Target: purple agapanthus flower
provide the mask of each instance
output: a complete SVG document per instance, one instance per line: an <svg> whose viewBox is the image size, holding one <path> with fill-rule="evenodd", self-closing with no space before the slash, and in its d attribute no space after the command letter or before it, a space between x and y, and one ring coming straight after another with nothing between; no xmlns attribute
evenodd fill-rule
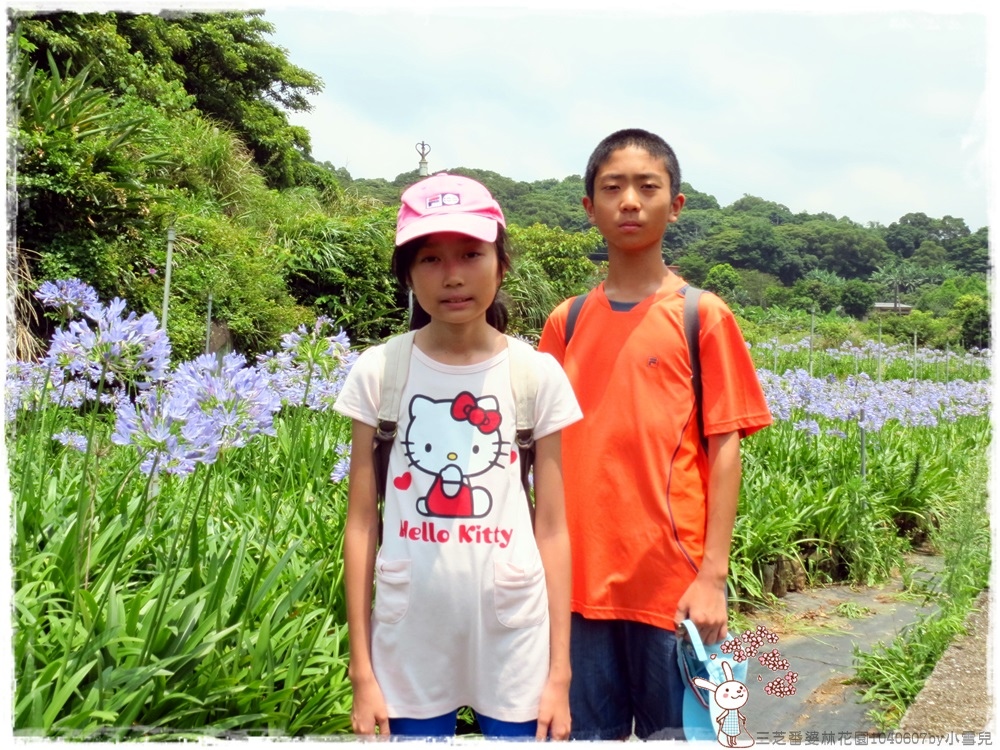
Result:
<svg viewBox="0 0 1000 750"><path fill-rule="evenodd" d="M346 455L341 455L334 467L330 476L330 481L334 483L339 483L349 476L351 462L349 453Z"/></svg>
<svg viewBox="0 0 1000 750"><path fill-rule="evenodd" d="M106 306L96 303L89 306L83 313L89 320L71 321L65 329L60 328L54 334L47 354L43 361L45 365L70 377L79 377L97 386L103 377L104 385L125 384L143 389L165 377L170 353L170 345L165 333L152 313L139 316L132 312L125 316L125 302L117 298Z"/></svg>
<svg viewBox="0 0 1000 750"><path fill-rule="evenodd" d="M161 392L146 394L135 403L119 405L113 441L119 444L131 444L147 455L144 465L148 470L156 459L165 471L177 474L191 473L197 463L212 464L226 448L243 446L257 434L275 435L274 414L281 409L280 397L269 386L266 376L256 368L249 368L243 355L232 353L219 360L215 355L203 355L179 366L169 384Z"/></svg>
<svg viewBox="0 0 1000 750"><path fill-rule="evenodd" d="M334 333L332 320L320 316L310 330L304 324L281 338L281 351L267 353L258 357L258 368L266 374L271 388L276 391L285 405L302 405L321 412L330 409L338 396L350 367L357 358L357 354L351 350L349 337L341 328Z"/></svg>
<svg viewBox="0 0 1000 750"><path fill-rule="evenodd" d="M812 377L802 370L789 371L780 377L764 368L758 370L758 376L773 417L780 421L794 420L794 427L817 434L820 419L824 424L854 422L870 432L878 431L888 422L893 421L905 427L935 426L942 420L952 421L959 416L988 414L990 403L989 380L973 383L957 380L946 382L927 380L892 380L877 382L864 372L841 379L834 377Z"/></svg>
<svg viewBox="0 0 1000 750"><path fill-rule="evenodd" d="M35 293L35 297L40 301L43 306L60 311L64 320L69 320L93 305L98 304L98 295L92 287L76 278L43 282Z"/></svg>
<svg viewBox="0 0 1000 750"><path fill-rule="evenodd" d="M60 432L52 435L53 439L62 444L72 449L82 452L87 451L88 442L85 436L79 433L68 430L64 430Z"/></svg>
<svg viewBox="0 0 1000 750"><path fill-rule="evenodd" d="M169 397L157 389L140 395L134 404L127 402L120 404L117 410L115 429L111 437L112 442L121 445L133 445L144 457L139 469L148 474L155 468L176 476L185 476L193 472L198 463L209 463L215 460L215 452L187 442L181 435L185 422L183 415L174 411Z"/></svg>

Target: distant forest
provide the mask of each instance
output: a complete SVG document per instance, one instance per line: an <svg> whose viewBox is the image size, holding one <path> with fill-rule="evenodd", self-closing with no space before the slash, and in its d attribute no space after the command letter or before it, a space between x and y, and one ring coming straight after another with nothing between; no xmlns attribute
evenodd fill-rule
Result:
<svg viewBox="0 0 1000 750"><path fill-rule="evenodd" d="M872 223L865 225L828 213L794 213L781 204L748 194L723 208L714 196L699 191L686 182L681 183L686 202L679 221L669 228L664 240L664 253L671 262L701 258L708 266L726 262L738 269L751 269L773 275L789 286L814 270L826 271L846 279L866 279L885 265L908 260L931 276L946 274L949 267L963 273L984 273L989 269L988 232L986 226L972 233L963 219L949 216L934 218L921 213L908 213L888 226ZM580 201L586 190L581 175L530 182L516 181L492 171L458 167L444 170L473 177L488 186L502 206L509 222L523 226L539 223L569 231L585 231L591 228ZM387 204L398 205L400 192L419 178L416 170L398 175L395 179L353 179L347 170L325 162L321 165L333 172L340 183Z"/></svg>

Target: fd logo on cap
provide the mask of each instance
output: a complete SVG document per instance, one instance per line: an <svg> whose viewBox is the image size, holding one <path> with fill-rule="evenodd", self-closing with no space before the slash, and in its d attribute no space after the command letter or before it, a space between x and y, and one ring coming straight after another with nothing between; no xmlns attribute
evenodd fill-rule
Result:
<svg viewBox="0 0 1000 750"><path fill-rule="evenodd" d="M460 204L461 203L460 196L455 193L442 193L427 198L426 203L426 208L438 208L444 205L448 206Z"/></svg>

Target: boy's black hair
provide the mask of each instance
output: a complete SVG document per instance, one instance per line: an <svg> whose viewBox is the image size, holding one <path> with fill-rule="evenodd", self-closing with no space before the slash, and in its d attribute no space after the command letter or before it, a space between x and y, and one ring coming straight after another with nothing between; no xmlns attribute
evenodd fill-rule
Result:
<svg viewBox="0 0 1000 750"><path fill-rule="evenodd" d="M391 260L391 272L404 290L409 289L410 270L417 254L430 235L426 235L415 239L396 247ZM509 313L498 292L486 314L486 321L501 333L506 333L509 317ZM495 242L499 267L504 275L511 269L511 257L508 249L509 239L504 227L498 224L498 230ZM420 305L414 295L413 306L408 329L413 330L421 328L429 323L431 319L429 315Z"/></svg>
<svg viewBox="0 0 1000 750"><path fill-rule="evenodd" d="M608 161L614 151L631 146L643 149L654 157L662 158L670 179L671 200L680 193L681 180L679 163L673 150L667 142L659 136L642 129L633 128L616 131L602 140L591 154L585 172L585 186L587 197L593 200L596 175L601 166Z"/></svg>

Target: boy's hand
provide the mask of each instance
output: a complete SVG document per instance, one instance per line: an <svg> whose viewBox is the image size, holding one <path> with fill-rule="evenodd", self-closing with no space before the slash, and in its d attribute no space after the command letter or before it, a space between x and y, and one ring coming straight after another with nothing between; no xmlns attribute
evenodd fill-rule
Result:
<svg viewBox="0 0 1000 750"><path fill-rule="evenodd" d="M377 727L379 736L389 736L390 730L385 699L377 682L373 676L362 680L352 681L353 689L353 703L351 715L352 729L356 735L374 735Z"/></svg>
<svg viewBox="0 0 1000 750"><path fill-rule="evenodd" d="M566 740L570 737L571 723L569 704L569 685L567 681L549 679L546 683L540 701L536 735L536 740L543 741L549 738L556 740Z"/></svg>
<svg viewBox="0 0 1000 750"><path fill-rule="evenodd" d="M699 574L684 593L678 603L675 621L678 626L684 619L690 619L697 627L703 643L708 646L722 642L727 637L727 614L725 581L718 583Z"/></svg>

